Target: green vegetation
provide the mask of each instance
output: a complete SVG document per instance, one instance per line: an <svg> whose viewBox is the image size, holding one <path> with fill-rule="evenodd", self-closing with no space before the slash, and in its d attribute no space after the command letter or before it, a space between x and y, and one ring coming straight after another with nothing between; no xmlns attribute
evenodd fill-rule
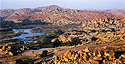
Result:
<svg viewBox="0 0 125 64"><path fill-rule="evenodd" d="M91 39L93 41L97 41L95 40L99 39L93 36Z"/></svg>
<svg viewBox="0 0 125 64"><path fill-rule="evenodd" d="M4 29L0 30L0 32L11 31L13 30L11 29Z"/></svg>
<svg viewBox="0 0 125 64"><path fill-rule="evenodd" d="M47 56L47 52L49 51L45 50L41 53L43 54L40 54L40 58L41 56L42 58Z"/></svg>
<svg viewBox="0 0 125 64"><path fill-rule="evenodd" d="M53 32L60 35L64 33L62 30L57 30L59 31L55 31Z"/></svg>
<svg viewBox="0 0 125 64"><path fill-rule="evenodd" d="M115 29L113 28L111 28L111 32L115 32Z"/></svg>
<svg viewBox="0 0 125 64"><path fill-rule="evenodd" d="M61 46L62 43L57 39L56 41L52 43L52 47L54 48L55 47Z"/></svg>
<svg viewBox="0 0 125 64"><path fill-rule="evenodd" d="M70 45L73 46L71 45L76 45L81 44L80 39L78 38L73 38L71 41Z"/></svg>
<svg viewBox="0 0 125 64"><path fill-rule="evenodd" d="M47 37L43 37L45 38L42 40L42 45L47 45L51 44L51 39Z"/></svg>
<svg viewBox="0 0 125 64"><path fill-rule="evenodd" d="M39 46L45 47L49 47L48 46L55 48L53 47L64 46L70 46L77 45L82 43L79 38L72 38L71 41L63 43L61 42L63 41L59 41L57 38L54 42L51 42L51 38L52 39L55 37L57 37L57 35L63 33L63 31L58 30L57 32L45 35L42 39L38 41ZM56 33L56 34L55 35L55 33Z"/></svg>
<svg viewBox="0 0 125 64"><path fill-rule="evenodd" d="M71 43L70 41L63 43L58 40L58 39L54 42L52 43L52 47L65 46L71 46L75 45L82 44L82 43L79 38L75 38L71 39Z"/></svg>
<svg viewBox="0 0 125 64"><path fill-rule="evenodd" d="M34 53L34 51L31 52Z"/></svg>
<svg viewBox="0 0 125 64"><path fill-rule="evenodd" d="M91 32L96 32L96 30L91 30Z"/></svg>
<svg viewBox="0 0 125 64"><path fill-rule="evenodd" d="M48 33L42 37L42 39L38 41L39 45L39 46L46 47L51 46L52 47L56 47L61 46L61 42L57 39L56 41L52 43L51 40L52 39L56 37L58 37L56 36L64 33L62 30L57 30L59 31L55 31L54 33Z"/></svg>
<svg viewBox="0 0 125 64"><path fill-rule="evenodd" d="M16 64L22 64L23 62L23 60L21 59L17 59L16 62Z"/></svg>
<svg viewBox="0 0 125 64"><path fill-rule="evenodd" d="M0 17L0 21L4 21L2 20L6 17Z"/></svg>
<svg viewBox="0 0 125 64"><path fill-rule="evenodd" d="M107 32L104 28L102 31L103 32Z"/></svg>
<svg viewBox="0 0 125 64"><path fill-rule="evenodd" d="M3 28L17 28L28 25L37 25L50 24L48 23L40 21L42 20L37 20L31 21L28 19L24 19L23 22L17 23L16 23L12 21L1 21L0 27Z"/></svg>
<svg viewBox="0 0 125 64"><path fill-rule="evenodd" d="M81 31L77 30L71 30L73 31L82 33L86 33L87 35L87 33L88 32L84 31L79 30Z"/></svg>
<svg viewBox="0 0 125 64"><path fill-rule="evenodd" d="M4 43L15 42L19 42L21 40L17 39L12 39L10 40L6 40L0 41L0 43Z"/></svg>
<svg viewBox="0 0 125 64"><path fill-rule="evenodd" d="M34 61L32 59L28 58L24 60L20 59L18 59L16 60L16 64L34 64Z"/></svg>

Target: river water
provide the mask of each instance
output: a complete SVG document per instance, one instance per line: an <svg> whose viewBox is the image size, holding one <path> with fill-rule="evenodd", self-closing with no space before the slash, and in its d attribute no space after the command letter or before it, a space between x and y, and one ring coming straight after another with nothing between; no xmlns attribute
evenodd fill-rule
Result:
<svg viewBox="0 0 125 64"><path fill-rule="evenodd" d="M24 42L24 43L28 42L32 42L32 40L25 39L27 38L25 37L30 37L43 35L45 34L41 33L33 33L29 32L33 29L36 29L37 27L36 28L28 29L13 29L14 33L23 32L29 33L27 34L22 34L19 36L7 39L1 39L0 41L6 40L17 39L18 39ZM34 41L35 44L37 41Z"/></svg>

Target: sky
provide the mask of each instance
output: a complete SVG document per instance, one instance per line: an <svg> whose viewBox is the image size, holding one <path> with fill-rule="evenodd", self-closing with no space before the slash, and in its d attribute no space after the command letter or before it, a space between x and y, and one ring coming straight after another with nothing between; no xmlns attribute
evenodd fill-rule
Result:
<svg viewBox="0 0 125 64"><path fill-rule="evenodd" d="M53 5L57 5L63 8L78 9L84 9L82 10L87 9L85 10L90 9L98 10L109 9L125 9L125 0L0 0L0 9L13 9L28 8L33 8L46 6Z"/></svg>

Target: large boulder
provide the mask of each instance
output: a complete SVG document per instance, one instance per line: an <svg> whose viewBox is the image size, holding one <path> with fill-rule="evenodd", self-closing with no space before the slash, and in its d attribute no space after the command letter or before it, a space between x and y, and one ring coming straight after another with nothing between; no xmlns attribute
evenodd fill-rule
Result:
<svg viewBox="0 0 125 64"><path fill-rule="evenodd" d="M89 48L87 46L84 51L86 52L90 52Z"/></svg>
<svg viewBox="0 0 125 64"><path fill-rule="evenodd" d="M3 46L2 49L3 50L5 51L6 50L6 46Z"/></svg>
<svg viewBox="0 0 125 64"><path fill-rule="evenodd" d="M93 60L102 60L102 58L100 57L93 57Z"/></svg>
<svg viewBox="0 0 125 64"><path fill-rule="evenodd" d="M9 52L9 55L13 56L13 53L11 52Z"/></svg>
<svg viewBox="0 0 125 64"><path fill-rule="evenodd" d="M94 60L90 60L91 64L99 64L99 62Z"/></svg>
<svg viewBox="0 0 125 64"><path fill-rule="evenodd" d="M64 42L63 43L68 41L67 36L63 35L60 35L58 39L59 39L60 42Z"/></svg>
<svg viewBox="0 0 125 64"><path fill-rule="evenodd" d="M54 42L58 39L56 38L55 38L50 41L53 42Z"/></svg>

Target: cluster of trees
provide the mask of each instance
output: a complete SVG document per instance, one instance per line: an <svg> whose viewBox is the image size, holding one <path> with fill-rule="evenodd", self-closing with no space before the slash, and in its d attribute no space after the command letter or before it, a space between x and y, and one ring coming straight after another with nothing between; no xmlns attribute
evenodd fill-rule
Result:
<svg viewBox="0 0 125 64"><path fill-rule="evenodd" d="M0 27L3 28L13 28L20 27L28 25L37 25L46 24L50 24L48 23L40 21L42 20L37 20L31 21L28 19L24 19L23 22L17 23L16 23L12 21L1 21L0 24L1 22Z"/></svg>
<svg viewBox="0 0 125 64"><path fill-rule="evenodd" d="M82 43L79 38L72 38L71 41L70 41L63 43L58 40L58 39L54 42L52 43L52 47L65 46L71 46L75 45L82 44Z"/></svg>
<svg viewBox="0 0 125 64"><path fill-rule="evenodd" d="M53 32L60 35L64 33L63 31L59 29L58 31L55 31Z"/></svg>
<svg viewBox="0 0 125 64"><path fill-rule="evenodd" d="M91 32L95 33L97 31L95 30L91 30Z"/></svg>
<svg viewBox="0 0 125 64"><path fill-rule="evenodd" d="M83 33L87 33L86 34L88 33L85 31L73 30L72 31Z"/></svg>
<svg viewBox="0 0 125 64"><path fill-rule="evenodd" d="M42 39L42 44L43 46L48 45L52 44L51 43L51 39L48 37L44 37L43 41Z"/></svg>
<svg viewBox="0 0 125 64"><path fill-rule="evenodd" d="M13 30L11 29L4 29L0 30L0 32L11 31Z"/></svg>
<svg viewBox="0 0 125 64"><path fill-rule="evenodd" d="M43 46L54 45L56 43L52 43L51 40L52 39L56 37L58 36L56 35L60 35L64 33L62 30L56 30L58 31L54 31L54 33L47 35L44 36L41 42L39 40L39 44L41 44ZM59 42L59 44L60 44L60 43Z"/></svg>
<svg viewBox="0 0 125 64"><path fill-rule="evenodd" d="M30 58L28 58L24 60L20 59L18 59L16 60L16 64L34 64L34 61Z"/></svg>
<svg viewBox="0 0 125 64"><path fill-rule="evenodd" d="M6 17L0 17L0 21L4 21L2 20Z"/></svg>
<svg viewBox="0 0 125 64"><path fill-rule="evenodd" d="M72 38L71 41L63 43L57 39L53 42L51 42L51 39L56 38L54 37L58 37L56 36L64 33L62 30L57 30L59 31L56 31L52 34L51 34L44 36L45 37L41 40L43 41L38 41L40 42L38 43L44 47L45 46L52 46L54 49L54 47L63 46L70 46L77 45L82 43L79 38Z"/></svg>

